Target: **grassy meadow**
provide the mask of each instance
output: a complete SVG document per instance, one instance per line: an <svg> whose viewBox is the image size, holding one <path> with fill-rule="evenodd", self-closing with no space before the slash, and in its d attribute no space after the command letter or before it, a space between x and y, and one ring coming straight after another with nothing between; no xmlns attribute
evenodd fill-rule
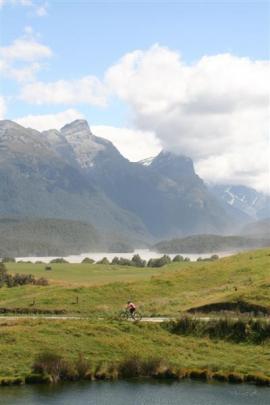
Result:
<svg viewBox="0 0 270 405"><path fill-rule="evenodd" d="M224 339L192 334L173 333L170 329L161 324L120 322L114 318L129 298L135 301L143 315L178 317L186 310L203 305L220 302L235 302L239 300L258 305L270 310L270 248L242 253L213 262L194 262L172 263L161 268L142 268L88 264L52 264L52 271L45 271L45 265L11 263L6 265L10 273L30 273L37 277L48 277L50 286L41 286L29 285L11 288L4 287L0 288L0 307L12 311L19 308L27 312L34 308L45 310L63 310L68 315L77 315L88 319L64 320L26 319L7 320L4 316L0 320L0 377L17 376L24 376L30 373L35 356L44 351L51 351L62 354L70 360L74 359L81 353L95 366L116 363L128 356L138 355L143 358L155 357L165 359L174 367L193 369L206 369L212 372L237 372L245 375L257 373L270 378L270 337L266 337L260 345L250 341L236 342Z"/></svg>
<svg viewBox="0 0 270 405"><path fill-rule="evenodd" d="M52 271L45 271L45 265L11 263L6 266L11 273L30 273L37 277L45 277L49 279L50 285L46 287L27 285L10 289L6 287L0 289L0 307L15 308L20 307L27 308L36 307L42 309L60 309L71 315L111 317L121 309L128 299L135 301L144 316L177 316L182 312L198 306L219 302L232 302L241 300L251 304L260 305L270 310L270 249L263 249L250 252L242 253L213 262L188 262L172 263L161 268L141 268L120 266L87 264L52 264Z"/></svg>

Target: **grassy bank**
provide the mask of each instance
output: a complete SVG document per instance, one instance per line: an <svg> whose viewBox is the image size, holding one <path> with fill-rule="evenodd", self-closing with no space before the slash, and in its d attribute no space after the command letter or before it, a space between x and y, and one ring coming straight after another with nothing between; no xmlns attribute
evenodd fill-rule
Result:
<svg viewBox="0 0 270 405"><path fill-rule="evenodd" d="M259 375L270 379L270 345L269 341L259 345L247 342L238 344L229 341L199 337L174 334L169 329L157 324L151 324L110 321L112 322L79 320L73 321L55 321L47 322L43 320L20 320L2 322L0 329L0 351L1 355L0 376L5 379L9 377L16 378L23 378L33 372L32 367L38 355L43 352L52 352L60 354L68 361L73 362L82 354L91 366L91 373L98 369L109 370L113 365L117 370L120 364L128 359L138 358L145 362L151 359L166 359L165 365L175 372L180 377L180 371L186 370L186 376L195 375L197 370L207 370L207 380L215 373L225 376L234 373L243 376L243 380L249 375Z"/></svg>

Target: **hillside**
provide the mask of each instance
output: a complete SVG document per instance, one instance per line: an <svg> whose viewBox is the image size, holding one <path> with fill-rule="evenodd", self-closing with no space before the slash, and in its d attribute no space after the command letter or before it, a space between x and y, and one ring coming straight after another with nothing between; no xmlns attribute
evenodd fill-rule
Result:
<svg viewBox="0 0 270 405"><path fill-rule="evenodd" d="M120 238L120 235L107 233L106 235L101 233L92 225L88 223L77 221L60 219L34 218L26 218L22 219L16 218L0 218L0 257L49 256L65 256L73 254L78 254L86 252L109 251L113 252L122 249L122 251L133 251L132 243Z"/></svg>
<svg viewBox="0 0 270 405"><path fill-rule="evenodd" d="M248 224L242 228L241 233L244 235L248 235L254 237L261 237L270 238L270 218L265 218L265 219L258 221L253 222Z"/></svg>
<svg viewBox="0 0 270 405"><path fill-rule="evenodd" d="M231 235L233 236L209 235L195 235L187 237L161 241L154 245L153 245L152 249L158 252L165 253L214 253L239 250L239 251L261 247L266 247L270 246L270 234L265 234L257 237L255 235L239 236Z"/></svg>
<svg viewBox="0 0 270 405"><path fill-rule="evenodd" d="M112 265L88 264L53 264L51 272L45 271L44 265L11 263L6 266L13 273L33 274L37 277L48 277L51 283L47 288L28 286L8 289L0 288L0 296L1 306L11 308L21 307L30 310L34 297L36 297L36 307L42 309L62 309L71 314L108 317L113 316L130 298L138 304L141 312L147 316L177 316L183 311L206 304L243 301L253 305L260 305L270 311L269 271L270 249L265 249L240 254L218 260L214 262L188 262L172 263L161 268L141 268ZM76 296L80 297L79 302L75 306Z"/></svg>

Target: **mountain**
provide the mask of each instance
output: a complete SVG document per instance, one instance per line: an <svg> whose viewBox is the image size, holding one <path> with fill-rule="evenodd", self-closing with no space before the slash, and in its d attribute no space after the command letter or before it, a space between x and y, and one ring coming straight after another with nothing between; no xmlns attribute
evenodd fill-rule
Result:
<svg viewBox="0 0 270 405"><path fill-rule="evenodd" d="M152 247L153 250L161 253L215 253L223 252L240 251L262 247L269 247L270 243L270 235L266 235L261 238L251 236L233 235L227 236L215 235L211 235L195 235L182 238L161 241L153 246Z"/></svg>
<svg viewBox="0 0 270 405"><path fill-rule="evenodd" d="M100 249L103 243L97 230L92 225L78 221L54 219L31 219L0 218L0 257L37 256L64 256L69 254L96 251Z"/></svg>
<svg viewBox="0 0 270 405"><path fill-rule="evenodd" d="M95 187L83 173L76 161L74 151L62 134L55 130L44 133L25 128L11 121L0 121L0 215L7 217L32 217L70 219L84 221L92 224L103 233L115 234L117 238L130 239L137 243L141 243L149 238L149 234L140 219L133 214L122 209L105 196L103 192Z"/></svg>
<svg viewBox="0 0 270 405"><path fill-rule="evenodd" d="M118 252L133 252L133 247L128 241L120 238L115 234L106 233L106 234L100 232L92 225L86 222L63 219L33 218L26 218L0 218L0 257L49 256L65 256L75 254L101 251Z"/></svg>
<svg viewBox="0 0 270 405"><path fill-rule="evenodd" d="M256 237L262 237L260 238L266 237L270 239L270 218L265 218L265 219L253 222L246 225L242 228L241 233L243 235L251 236Z"/></svg>
<svg viewBox="0 0 270 405"><path fill-rule="evenodd" d="M245 215L251 219L261 219L265 218L270 217L270 196L264 194L259 192L252 188L240 185L216 185L210 188L212 191L219 200L226 203L232 208Z"/></svg>
<svg viewBox="0 0 270 405"><path fill-rule="evenodd" d="M192 160L186 157L163 151L157 156L147 162L130 162L122 156L112 143L93 134L85 120L77 120L64 126L60 131L53 129L41 133L32 129L23 127L11 121L0 121L0 215L5 217L54 218L83 221L92 224L103 235L108 233L112 239L132 241L137 246L158 238L184 235L192 233L205 233L224 232L232 223L232 218L205 184L195 173Z"/></svg>

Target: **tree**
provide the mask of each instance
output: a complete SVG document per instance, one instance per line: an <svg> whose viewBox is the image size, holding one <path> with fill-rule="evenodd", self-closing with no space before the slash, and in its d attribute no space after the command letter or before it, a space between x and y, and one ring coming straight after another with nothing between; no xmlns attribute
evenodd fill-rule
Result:
<svg viewBox="0 0 270 405"><path fill-rule="evenodd" d="M138 254L136 254L132 257L132 261L131 259L133 265L137 267L145 267L146 263L146 261L141 258Z"/></svg>

